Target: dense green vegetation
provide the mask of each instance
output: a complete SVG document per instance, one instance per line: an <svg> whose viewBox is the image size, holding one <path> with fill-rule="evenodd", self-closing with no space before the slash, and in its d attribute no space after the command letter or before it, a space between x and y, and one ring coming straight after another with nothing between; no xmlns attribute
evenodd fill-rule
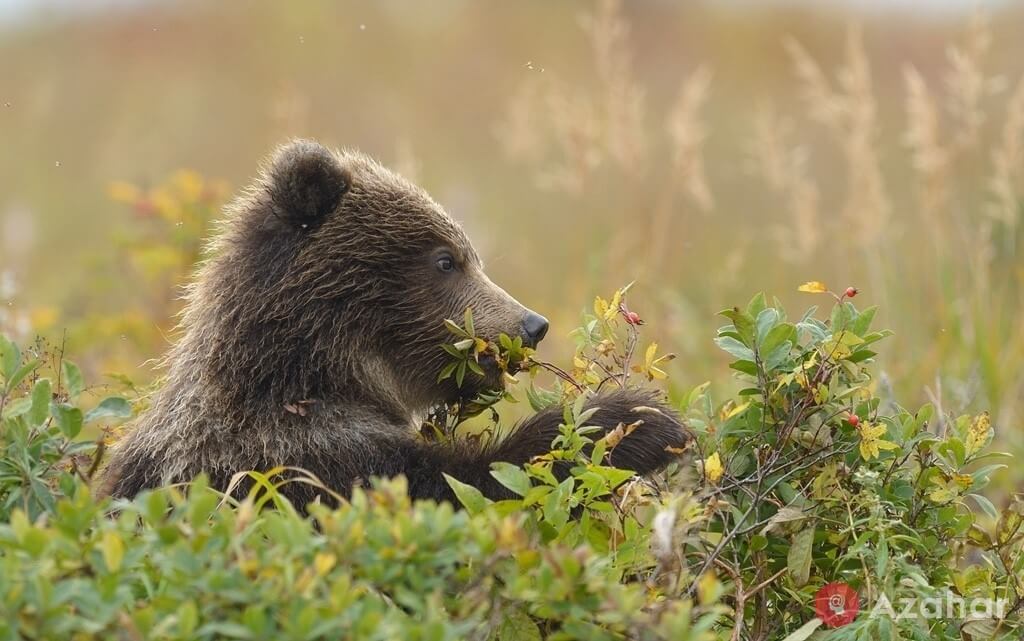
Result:
<svg viewBox="0 0 1024 641"><path fill-rule="evenodd" d="M812 309L794 320L762 295L722 313L729 321L716 338L744 387L738 397L716 405L703 384L683 395L680 406L697 438L692 451L660 479L646 480L603 464L606 454L644 425L626 425L593 443L581 400L598 387L662 380L667 357L641 335L642 318L626 307L623 290L607 301L599 298L575 335L577 346L571 369L535 362L560 374L548 389L532 378L525 393L534 407L563 403L565 425L550 454L522 467L496 463L492 474L521 498L492 503L471 487L450 480L465 509L425 502L410 505L401 478L360 491L336 509L314 504L304 519L274 491L279 482L297 482L291 470L252 471L253 489L246 497L221 496L202 481L147 493L131 501L94 501L88 486L104 441L81 437L83 425L117 422L131 413L131 404L118 397L88 402L79 368L63 357L0 342L0 412L0 639L538 639L804 639L824 623L832 639L947 639L1016 638L1024 599L1024 503L1014 501L1000 511L983 494L1005 455L988 449L994 434L988 415L952 417L927 406L911 411L876 397L871 366L877 345L890 333L871 329L875 308L856 309L848 291L837 295L815 281L800 288L833 302L824 321ZM955 598L1003 603L983 616L906 617L903 601ZM815 615L815 594L836 581L856 589L861 612L850 622ZM529 358L513 344L493 348ZM572 469L565 479L554 474L555 465Z"/></svg>

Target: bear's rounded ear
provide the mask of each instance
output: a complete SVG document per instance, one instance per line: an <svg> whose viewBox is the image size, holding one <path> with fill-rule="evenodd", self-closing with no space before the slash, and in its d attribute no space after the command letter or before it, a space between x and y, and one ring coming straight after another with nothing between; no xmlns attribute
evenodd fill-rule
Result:
<svg viewBox="0 0 1024 641"><path fill-rule="evenodd" d="M331 151L317 142L306 140L295 140L278 148L264 174L263 182L269 196L273 216L278 220L303 229L317 225L325 216L334 210L351 185L348 174Z"/></svg>

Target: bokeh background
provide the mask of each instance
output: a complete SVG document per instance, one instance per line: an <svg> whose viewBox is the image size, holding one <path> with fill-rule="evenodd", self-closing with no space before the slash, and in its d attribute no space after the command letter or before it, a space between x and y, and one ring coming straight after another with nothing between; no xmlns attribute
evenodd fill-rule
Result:
<svg viewBox="0 0 1024 641"><path fill-rule="evenodd" d="M907 406L930 400L948 411L989 408L1007 447L1024 452L1024 253L1021 230L1024 157L1024 2L942 2L473 2L466 0L351 2L106 2L1 0L0 13L0 329L26 342L37 335L65 349L97 378L109 372L143 385L159 373L152 365L172 339L178 289L202 251L201 240L225 199L251 179L261 158L289 136L315 137L332 146L361 148L422 184L468 228L496 282L554 322L540 356L565 363L573 350L568 334L595 296L636 280L628 301L664 350L675 352L671 384L677 392L710 379L725 394L733 389L726 358L712 343L722 307L743 304L759 290L778 296L794 314L825 300L795 290L805 280L822 280L837 290L860 287L857 305L881 305L878 324L897 333L880 346L879 383Z"/></svg>

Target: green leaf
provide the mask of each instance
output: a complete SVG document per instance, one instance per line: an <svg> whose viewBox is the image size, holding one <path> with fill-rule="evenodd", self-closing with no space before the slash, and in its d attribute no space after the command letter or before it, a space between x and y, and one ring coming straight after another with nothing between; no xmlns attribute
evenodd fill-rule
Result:
<svg viewBox="0 0 1024 641"><path fill-rule="evenodd" d="M807 526L793 535L791 546L788 554L787 565L791 576L796 586L801 587L807 583L809 579L812 557L812 550L815 528Z"/></svg>
<svg viewBox="0 0 1024 641"><path fill-rule="evenodd" d="M224 637L238 639L249 639L253 638L252 632L245 626L239 623L223 621L205 623L195 632L195 638L219 638Z"/></svg>
<svg viewBox="0 0 1024 641"><path fill-rule="evenodd" d="M788 323L783 323L774 326L766 334L760 342L758 346L759 352L763 355L769 353L784 343L788 341L792 343L796 342L796 327Z"/></svg>
<svg viewBox="0 0 1024 641"><path fill-rule="evenodd" d="M958 438L951 436L936 448L939 453L950 458L956 468L964 466L966 455L965 447L962 441Z"/></svg>
<svg viewBox="0 0 1024 641"><path fill-rule="evenodd" d="M490 502L477 488L461 482L447 474L443 474L444 478L452 489L458 499L470 514L475 514L481 512Z"/></svg>
<svg viewBox="0 0 1024 641"><path fill-rule="evenodd" d="M466 338L471 338L471 336L461 327L456 323L449 319L445 319L444 324L448 331L454 335L459 337Z"/></svg>
<svg viewBox="0 0 1024 641"><path fill-rule="evenodd" d="M7 403L3 410L3 415L1 416L5 419L12 419L23 415L29 412L32 406L32 399L29 397L22 397Z"/></svg>
<svg viewBox="0 0 1024 641"><path fill-rule="evenodd" d="M731 308L719 312L719 314L728 318L733 322L733 325L743 344L747 346L753 345L753 341L755 332L755 321L749 314L736 308Z"/></svg>
<svg viewBox="0 0 1024 641"><path fill-rule="evenodd" d="M852 303L848 302L844 302L833 307L830 320L831 324L831 329L834 335L838 335L842 330L849 330L849 325L855 313L855 309Z"/></svg>
<svg viewBox="0 0 1024 641"><path fill-rule="evenodd" d="M757 376L757 366L752 360L738 360L730 363L729 367L733 369L752 376Z"/></svg>
<svg viewBox="0 0 1024 641"><path fill-rule="evenodd" d="M130 404L124 399L120 397L107 397L85 415L84 422L89 423L102 418L115 418L120 419L129 418L132 414L132 409Z"/></svg>
<svg viewBox="0 0 1024 641"><path fill-rule="evenodd" d="M36 383L33 388L31 396L31 409L28 416L28 420L32 426L36 426L40 425L47 419L50 403L52 399L52 384L48 378L41 378Z"/></svg>
<svg viewBox="0 0 1024 641"><path fill-rule="evenodd" d="M549 407L558 402L558 397L556 393L538 389L531 383L526 392L528 401L531 407L535 412L539 412Z"/></svg>
<svg viewBox="0 0 1024 641"><path fill-rule="evenodd" d="M870 333L862 336L864 346L878 341L895 334L890 330L882 330L882 331Z"/></svg>
<svg viewBox="0 0 1024 641"><path fill-rule="evenodd" d="M989 499L979 494L969 494L968 496L972 497L987 516L994 520L999 520L999 512Z"/></svg>
<svg viewBox="0 0 1024 641"><path fill-rule="evenodd" d="M762 355L765 368L768 371L772 371L787 360L792 350L792 344L789 340L777 346L772 350Z"/></svg>
<svg viewBox="0 0 1024 641"><path fill-rule="evenodd" d="M963 638L980 639L995 639L999 629L998 626L1003 622L998 622L993 619L974 619L967 621L961 625L960 631L968 636Z"/></svg>
<svg viewBox="0 0 1024 641"><path fill-rule="evenodd" d="M469 307L467 307L464 314L464 326L466 333L472 336L476 336L473 320L472 309Z"/></svg>
<svg viewBox="0 0 1024 641"><path fill-rule="evenodd" d="M875 560L875 574L878 578L883 580L885 579L889 556L888 544L886 539L882 538L876 549Z"/></svg>
<svg viewBox="0 0 1024 641"><path fill-rule="evenodd" d="M32 476L29 480L29 484L31 488L34 498L43 505L47 512L52 512L55 508L55 499L47 483L37 476Z"/></svg>
<svg viewBox="0 0 1024 641"><path fill-rule="evenodd" d="M755 361L754 351L736 339L727 337L719 337L715 339L715 343L723 350L740 360Z"/></svg>
<svg viewBox="0 0 1024 641"><path fill-rule="evenodd" d="M763 292L760 292L755 295L747 305L747 314L756 319L758 316L767 306L766 298Z"/></svg>
<svg viewBox="0 0 1024 641"><path fill-rule="evenodd" d="M61 361L61 367L63 379L62 383L71 398L77 397L84 389L84 380L80 369L77 365L67 359Z"/></svg>
<svg viewBox="0 0 1024 641"><path fill-rule="evenodd" d="M530 616L523 609L511 608L505 610L504 616L497 630L497 641L540 641L542 637L540 630Z"/></svg>
<svg viewBox="0 0 1024 641"><path fill-rule="evenodd" d="M804 641L809 638L823 623L822 619L815 617L795 631L783 639L782 641Z"/></svg>
<svg viewBox="0 0 1024 641"><path fill-rule="evenodd" d="M438 382L445 380L450 377L451 377L454 371L459 364L459 361L451 361L443 367L438 377Z"/></svg>
<svg viewBox="0 0 1024 641"><path fill-rule="evenodd" d="M51 407L51 411L61 432L69 439L74 439L81 431L83 424L83 415L80 409L70 405L53 403Z"/></svg>
<svg viewBox="0 0 1024 641"><path fill-rule="evenodd" d="M0 335L0 374L3 374L5 382L10 380L13 376L18 367L21 358L20 351L17 346L5 336Z"/></svg>
<svg viewBox="0 0 1024 641"><path fill-rule="evenodd" d="M855 352L845 360L851 363L859 363L867 360L877 355L877 353L873 351L865 349L862 349Z"/></svg>
<svg viewBox="0 0 1024 641"><path fill-rule="evenodd" d="M454 344L446 343L441 345L442 349L451 356L457 359L464 359L466 356L464 352L459 350Z"/></svg>
<svg viewBox="0 0 1024 641"><path fill-rule="evenodd" d="M490 474L501 484L519 496L525 496L531 487L530 478L522 468L516 465L504 462L494 462Z"/></svg>
<svg viewBox="0 0 1024 641"><path fill-rule="evenodd" d="M609 487L616 488L632 478L636 475L634 471L606 466L596 466L594 469L597 474L605 480Z"/></svg>
<svg viewBox="0 0 1024 641"><path fill-rule="evenodd" d="M870 328L871 323L878 309L878 306L872 306L860 312L850 324L848 329L855 334L859 336L865 335Z"/></svg>
<svg viewBox="0 0 1024 641"><path fill-rule="evenodd" d="M990 464L975 471L970 474L973 480L972 487L969 489L976 490L982 489L989 484L991 474L1001 469L1005 469L1008 467L1003 464Z"/></svg>
<svg viewBox="0 0 1024 641"><path fill-rule="evenodd" d="M892 625L888 617L877 617L878 625L878 634L877 638L884 639L893 639L892 629Z"/></svg>
<svg viewBox="0 0 1024 641"><path fill-rule="evenodd" d="M6 389L9 391L15 388L32 372L39 366L40 362L38 359L33 359L23 365L8 378L6 385Z"/></svg>
<svg viewBox="0 0 1024 641"><path fill-rule="evenodd" d="M755 344L760 345L764 340L768 333L778 325L780 321L780 315L777 309L769 308L760 312L755 318L756 331L755 336Z"/></svg>
<svg viewBox="0 0 1024 641"><path fill-rule="evenodd" d="M768 522L762 530L762 534L766 534L774 529L777 524L803 520L809 517L809 514L800 507L792 505L788 505L781 508L770 518Z"/></svg>
<svg viewBox="0 0 1024 641"><path fill-rule="evenodd" d="M192 638L199 621L198 609L193 600L187 600L177 609L178 630L184 638Z"/></svg>

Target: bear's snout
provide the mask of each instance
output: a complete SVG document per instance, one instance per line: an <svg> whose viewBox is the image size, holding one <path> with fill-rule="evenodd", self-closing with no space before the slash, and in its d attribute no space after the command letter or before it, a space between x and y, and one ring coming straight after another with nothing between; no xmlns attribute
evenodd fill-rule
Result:
<svg viewBox="0 0 1024 641"><path fill-rule="evenodd" d="M528 310L522 324L524 342L528 347L535 348L539 343L545 337L549 327L549 323L546 318L534 312Z"/></svg>

